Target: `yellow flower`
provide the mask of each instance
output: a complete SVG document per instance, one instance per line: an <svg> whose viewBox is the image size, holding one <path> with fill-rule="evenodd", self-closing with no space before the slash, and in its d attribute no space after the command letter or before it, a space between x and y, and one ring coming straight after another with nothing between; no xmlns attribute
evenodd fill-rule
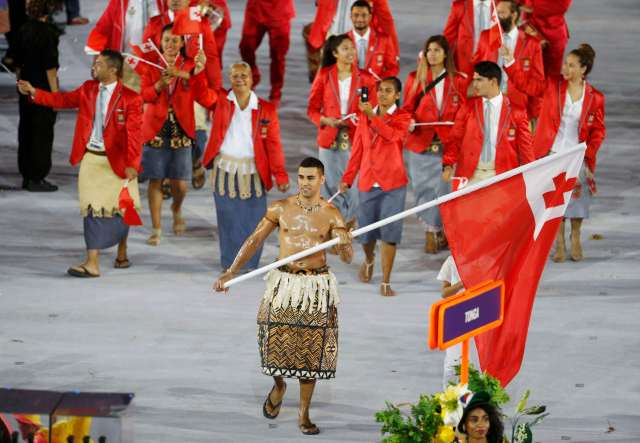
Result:
<svg viewBox="0 0 640 443"><path fill-rule="evenodd" d="M451 426L440 426L437 433L435 437L435 443L452 443L455 437L455 433Z"/></svg>

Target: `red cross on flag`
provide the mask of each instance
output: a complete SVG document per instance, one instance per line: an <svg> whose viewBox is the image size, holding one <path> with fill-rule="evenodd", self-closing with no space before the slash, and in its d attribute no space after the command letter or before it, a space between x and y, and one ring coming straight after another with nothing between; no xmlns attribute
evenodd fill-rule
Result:
<svg viewBox="0 0 640 443"><path fill-rule="evenodd" d="M465 287L469 288L489 280L505 280L504 322L500 327L480 334L476 339L481 368L499 379L505 387L519 371L524 354L530 317L539 281L570 198L583 161L586 145L582 144L561 153L552 155L462 189L459 196L439 205L452 254Z"/></svg>
<svg viewBox="0 0 640 443"><path fill-rule="evenodd" d="M172 32L176 35L199 34L202 32L202 24L203 14L201 6L193 6L181 10L175 11L174 23Z"/></svg>

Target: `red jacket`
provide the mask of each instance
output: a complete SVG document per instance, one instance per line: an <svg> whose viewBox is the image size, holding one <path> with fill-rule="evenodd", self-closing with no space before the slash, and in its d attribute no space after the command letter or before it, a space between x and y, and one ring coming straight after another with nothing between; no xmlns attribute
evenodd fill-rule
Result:
<svg viewBox="0 0 640 443"><path fill-rule="evenodd" d="M308 39L310 45L316 49L320 49L324 44L328 33L335 17L338 5L338 0L316 0L316 13ZM398 39L393 16L387 0L369 0L372 5L372 18L371 27L379 33L389 36L396 54L400 54Z"/></svg>
<svg viewBox="0 0 640 443"><path fill-rule="evenodd" d="M205 71L210 88L218 88L222 86L222 77L220 61L215 40L208 18L203 17L201 24L202 28L203 41L204 51L207 59ZM167 12L166 13L151 18L148 23L143 34L143 41L151 39L158 49L161 50L161 35L163 27L172 22ZM198 36L191 36L185 36L186 42L185 46L187 58L194 59L200 49ZM164 64L157 58L151 57L155 63Z"/></svg>
<svg viewBox="0 0 640 443"><path fill-rule="evenodd" d="M457 68L459 71L467 73L473 70L472 60L474 49L474 19L473 0L453 0L449 16L446 24L443 33L447 40L454 55Z"/></svg>
<svg viewBox="0 0 640 443"><path fill-rule="evenodd" d="M295 17L296 13L293 0L248 0L245 7L245 17L251 17L253 21L267 26L268 27L279 26L284 22L288 22Z"/></svg>
<svg viewBox="0 0 640 443"><path fill-rule="evenodd" d="M141 95L145 103L143 118L143 130L142 139L145 144L159 133L167 119L169 106L173 107L175 115L181 128L190 138L195 139L194 99L188 80L178 79L173 80L173 92L170 96L170 87L166 87L158 94L155 85L162 75L158 69L147 69L141 76ZM176 62L176 67L183 71L190 72L194 66L192 61L183 59L179 56Z"/></svg>
<svg viewBox="0 0 640 443"><path fill-rule="evenodd" d="M564 108L568 82L560 76L553 76L540 82L529 84L532 93L543 98L542 108L544 112L540 115L534 138L535 156L539 158L547 155L552 147L561 122L561 118ZM605 121L605 100L604 95L593 87L590 83L586 82L581 115L578 131L579 142L585 142L587 146L585 157L585 162L591 171L595 172L596 166L596 155L606 135ZM519 67L513 65L507 69L509 74L517 84L523 84L526 79Z"/></svg>
<svg viewBox="0 0 640 443"><path fill-rule="evenodd" d="M514 64L521 66L523 73L527 78L527 82L534 83L544 80L544 71L541 47L538 40L528 35L523 31L519 29L514 54ZM510 78L507 87L507 94L513 106L526 110L528 106L530 93L529 88L523 87L521 90ZM473 60L474 65L481 61L488 61L497 62L498 58L498 51L490 51L489 46L489 29L481 33L480 40L475 54Z"/></svg>
<svg viewBox="0 0 640 443"><path fill-rule="evenodd" d="M564 17L571 4L572 0L524 0L524 5L534 10L529 14L523 14L523 19L527 21L539 31L546 40L562 42L566 42L569 37L569 33L566 21Z"/></svg>
<svg viewBox="0 0 640 443"><path fill-rule="evenodd" d="M456 73L453 80L448 76L441 80L444 84L442 110L438 111L435 88L431 89L421 100L416 110L416 101L422 89L418 87L414 93L413 88L417 71L413 71L408 75L404 86L405 90L403 102L403 109L410 113L415 122L434 122L455 121L456 115L466 101L466 93L468 82L465 74ZM404 146L413 152L420 153L429 147L436 133L442 142L446 145L452 126L416 126L414 131L409 133ZM431 71L427 72L427 85L433 80Z"/></svg>
<svg viewBox="0 0 640 443"><path fill-rule="evenodd" d="M399 54L394 48L391 39L386 35L378 33L370 26L370 32L364 72L369 73L370 68L378 77L383 78L391 76L397 76L399 72ZM353 30L348 33L352 40L356 49L356 60L355 65L358 66L357 55L357 47L355 33Z"/></svg>
<svg viewBox="0 0 640 443"><path fill-rule="evenodd" d="M109 0L107 5L95 26L89 33L85 47L85 52L90 53L98 53L105 49L110 49L120 51L129 51L128 42L124 42L124 30L126 26L126 11L128 7L128 0ZM155 0L159 11L164 11L164 0Z"/></svg>
<svg viewBox="0 0 640 443"><path fill-rule="evenodd" d="M125 178L124 168L129 167L139 170L142 150L142 98L135 92L123 86L121 81L117 82L109 103L103 135L106 153L112 169L116 175ZM79 108L77 116L73 143L69 162L74 166L82 160L92 132L97 97L99 89L99 82L95 80L88 80L78 88L69 92L48 92L38 89L33 100L37 104L53 108Z"/></svg>
<svg viewBox="0 0 640 443"><path fill-rule="evenodd" d="M471 178L476 170L482 150L484 129L484 118L482 97L472 97L458 114L443 155L443 165L456 165L456 176ZM496 147L495 167L498 174L535 160L526 112L511 105L508 97L503 97Z"/></svg>
<svg viewBox="0 0 640 443"><path fill-rule="evenodd" d="M269 190L273 187L272 175L278 185L285 184L289 182L286 170L283 150L281 142L279 122L276 109L270 102L259 99L258 109L252 112L254 156L257 171L265 188ZM215 90L208 88L203 73L191 77L190 83L196 98L203 106L213 111L210 138L203 157L202 164L209 168L219 152L233 116L235 104L227 98L228 91L223 89Z"/></svg>
<svg viewBox="0 0 640 443"><path fill-rule="evenodd" d="M307 112L308 118L319 128L317 143L320 148L329 148L337 136L339 129L333 127L320 125L320 120L322 116L328 117L341 118L338 75L337 66L333 65L320 69L313 83L309 94ZM375 80L370 76L354 68L352 72L351 88L347 113L349 114L358 112L359 95L358 90L363 86L367 86L369 90L369 100L375 105L377 101ZM349 125L351 141L355 132L355 125L348 119Z"/></svg>
<svg viewBox="0 0 640 443"><path fill-rule="evenodd" d="M355 178L359 173L358 190L365 192L369 192L376 182L386 192L405 186L408 182L403 159L402 147L411 119L411 114L401 109L396 109L393 114L387 114L369 119L362 112L359 116L360 121L349 160L341 181L351 186Z"/></svg>

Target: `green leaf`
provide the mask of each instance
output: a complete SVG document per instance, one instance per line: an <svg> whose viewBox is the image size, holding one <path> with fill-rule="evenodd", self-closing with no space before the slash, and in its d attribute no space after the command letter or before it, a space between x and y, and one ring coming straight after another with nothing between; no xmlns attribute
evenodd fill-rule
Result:
<svg viewBox="0 0 640 443"><path fill-rule="evenodd" d="M528 389L527 389L518 403L516 409L516 413L518 413L522 412L525 408L530 394L530 390Z"/></svg>
<svg viewBox="0 0 640 443"><path fill-rule="evenodd" d="M538 405L540 406L536 406L530 407L522 411L523 416L524 415L538 415L545 412L546 410L546 406L542 405Z"/></svg>
<svg viewBox="0 0 640 443"><path fill-rule="evenodd" d="M548 413L544 413L535 418L532 422L529 423L529 426L532 427L536 425L542 421L546 416L551 415Z"/></svg>

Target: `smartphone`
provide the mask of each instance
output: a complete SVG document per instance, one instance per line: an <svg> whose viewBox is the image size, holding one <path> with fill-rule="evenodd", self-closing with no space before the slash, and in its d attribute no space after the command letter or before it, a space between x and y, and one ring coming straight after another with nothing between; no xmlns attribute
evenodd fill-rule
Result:
<svg viewBox="0 0 640 443"><path fill-rule="evenodd" d="M369 90L367 86L364 86L360 88L360 100L363 104L364 103L368 102L369 98Z"/></svg>

